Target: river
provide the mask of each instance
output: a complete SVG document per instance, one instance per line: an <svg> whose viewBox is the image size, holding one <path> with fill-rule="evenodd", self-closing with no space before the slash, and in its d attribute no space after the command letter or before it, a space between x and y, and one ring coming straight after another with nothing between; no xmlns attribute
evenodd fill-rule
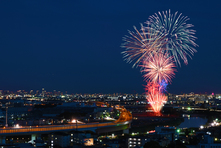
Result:
<svg viewBox="0 0 221 148"><path fill-rule="evenodd" d="M192 117L189 115L185 115L184 113L183 118L184 116L184 122L183 122L177 127L182 128L189 128L191 127L198 128L202 125L205 125L207 121L207 119L202 117Z"/></svg>

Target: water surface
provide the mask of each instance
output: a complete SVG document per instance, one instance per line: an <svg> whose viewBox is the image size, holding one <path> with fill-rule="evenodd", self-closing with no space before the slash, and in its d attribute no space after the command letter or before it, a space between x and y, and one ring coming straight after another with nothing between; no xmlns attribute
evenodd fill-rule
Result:
<svg viewBox="0 0 221 148"><path fill-rule="evenodd" d="M198 128L202 125L205 125L207 121L207 119L202 117L192 117L188 116L190 117L184 117L184 122L183 122L177 127L182 128L187 128L194 127Z"/></svg>

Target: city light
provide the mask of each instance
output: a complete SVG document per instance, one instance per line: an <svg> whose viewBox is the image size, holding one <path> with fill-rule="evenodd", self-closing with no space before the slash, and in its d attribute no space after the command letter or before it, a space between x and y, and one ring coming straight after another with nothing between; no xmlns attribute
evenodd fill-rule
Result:
<svg viewBox="0 0 221 148"><path fill-rule="evenodd" d="M177 133L180 133L180 129L177 129Z"/></svg>
<svg viewBox="0 0 221 148"><path fill-rule="evenodd" d="M17 128L20 128L19 124L17 124L13 127Z"/></svg>
<svg viewBox="0 0 221 148"><path fill-rule="evenodd" d="M206 134L211 135L211 132L206 132Z"/></svg>
<svg viewBox="0 0 221 148"><path fill-rule="evenodd" d="M218 126L220 124L215 121L212 123L211 122L211 126Z"/></svg>
<svg viewBox="0 0 221 148"><path fill-rule="evenodd" d="M200 129L204 129L204 126L202 125L201 124Z"/></svg>
<svg viewBox="0 0 221 148"><path fill-rule="evenodd" d="M103 119L108 120L117 120L108 116Z"/></svg>
<svg viewBox="0 0 221 148"><path fill-rule="evenodd" d="M74 119L70 122L75 123L76 123L76 120Z"/></svg>

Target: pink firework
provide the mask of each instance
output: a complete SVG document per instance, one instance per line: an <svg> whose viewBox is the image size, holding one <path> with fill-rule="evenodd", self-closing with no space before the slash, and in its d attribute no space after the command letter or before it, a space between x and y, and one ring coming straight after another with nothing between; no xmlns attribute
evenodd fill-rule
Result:
<svg viewBox="0 0 221 148"><path fill-rule="evenodd" d="M145 74L143 76L147 82L150 81L148 82L161 83L163 79L164 80L167 82L171 82L171 79L174 77L175 73L173 73L177 70L173 69L176 67L174 63L173 62L172 57L170 57L165 54L160 53L156 53L151 56L151 57L146 60L143 61L141 67L143 67L143 70L140 72L145 72Z"/></svg>
<svg viewBox="0 0 221 148"><path fill-rule="evenodd" d="M162 89L160 85L156 83L150 83L150 81L146 87L147 94L146 92L147 97L146 97L147 99L151 105L154 111L154 112L159 113L164 103L165 101L166 103L167 97L162 93L161 89Z"/></svg>
<svg viewBox="0 0 221 148"><path fill-rule="evenodd" d="M151 54L154 52L162 51L161 50L161 43L163 42L158 41L163 39L163 37L161 38L158 37L159 32L147 26L145 28L141 23L141 27L140 31L135 27L134 26L135 32L131 31L129 31L130 36L126 36L122 39L126 42L122 44L123 49L124 48L126 48L126 50L122 52L123 56L123 57L126 61L130 63L135 60L135 64L134 62L133 67L138 65L142 60L146 58Z"/></svg>

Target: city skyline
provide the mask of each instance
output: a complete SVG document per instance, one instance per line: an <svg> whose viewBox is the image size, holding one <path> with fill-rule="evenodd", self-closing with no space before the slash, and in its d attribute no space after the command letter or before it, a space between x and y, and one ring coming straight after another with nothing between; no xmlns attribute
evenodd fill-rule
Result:
<svg viewBox="0 0 221 148"><path fill-rule="evenodd" d="M132 64L127 64L123 60L121 52L122 37L128 34L127 30L132 30L134 26L139 27L141 23L145 22L149 16L160 11L165 11L170 9L172 13L178 12L190 18L188 23L193 24L197 39L196 42L199 46L192 60L188 59L189 64L186 67L183 63L178 69L172 83L168 87L168 93L175 93L177 94L195 92L196 93L221 93L219 74L220 70L219 67L220 63L219 58L220 52L219 35L221 31L219 27L220 21L219 17L221 13L219 10L221 2L214 0L209 2L205 1L187 1L179 2L172 0L170 1L155 1L138 3L133 1L121 2L114 1L108 2L54 2L32 1L13 1L0 2L0 11L2 15L1 32L1 40L0 47L2 52L1 56L2 70L0 80L0 89L13 91L22 90L40 90L42 87L49 91L58 90L70 93L144 93L144 82L139 68L131 68Z"/></svg>

